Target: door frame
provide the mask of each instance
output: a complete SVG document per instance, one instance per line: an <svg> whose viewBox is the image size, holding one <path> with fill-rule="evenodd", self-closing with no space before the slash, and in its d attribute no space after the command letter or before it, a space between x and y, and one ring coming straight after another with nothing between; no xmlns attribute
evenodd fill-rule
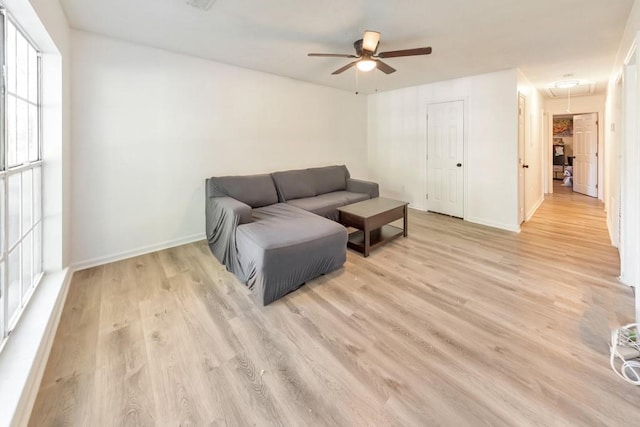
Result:
<svg viewBox="0 0 640 427"><path fill-rule="evenodd" d="M544 163L547 165L544 180L546 184L545 187L547 194L553 194L553 188L553 120L555 116L572 116L595 113L597 116L598 129L597 134L597 175L597 194L596 198L604 202L604 183L605 177L603 173L604 163L604 139L603 134L604 130L603 123L604 112L597 109L582 109L568 113L548 111L547 126L548 126L547 135L547 145Z"/></svg>
<svg viewBox="0 0 640 427"><path fill-rule="evenodd" d="M607 217L612 245L619 249L621 238L621 191L622 169L621 160L622 146L624 138L624 114L625 108L623 105L625 99L624 72L620 72L615 81L613 115L611 119L612 133L612 140L610 144L609 155L606 159L605 170L609 179L605 182L606 186L605 191L605 209L607 213Z"/></svg>
<svg viewBox="0 0 640 427"><path fill-rule="evenodd" d="M429 106L439 104L462 101L463 105L463 172L463 193L462 198L463 202L462 211L462 219L466 220L467 215L468 197L468 175L467 171L468 163L468 132L469 96L458 98L435 100L426 104L424 112L425 122L425 126L424 130L425 134L425 150L423 158L425 162L424 182L423 193L425 196L425 210L428 211L428 203L426 200L429 182L428 179L429 173L428 150L429 146L428 133L428 114Z"/></svg>
<svg viewBox="0 0 640 427"><path fill-rule="evenodd" d="M640 216L640 198L638 194L638 179L640 175L637 165L640 160L640 150L637 139L640 134L640 125L637 120L640 113L640 66L638 65L634 46L633 53L624 65L622 126L623 132L620 148L620 167L621 171L620 192L621 215L620 220L620 279L625 284L638 287L640 280L640 266L638 262L640 255L640 226L637 221ZM640 291L636 288L636 321L640 322Z"/></svg>
<svg viewBox="0 0 640 427"><path fill-rule="evenodd" d="M526 220L527 211L525 213L526 203L526 172L524 166L526 162L527 124L527 113L526 106L527 100L526 95L521 92L518 92L518 157L517 161L518 173L518 226L522 225ZM523 119L522 130L520 127L520 117L522 115ZM521 99L523 111L520 111L520 107Z"/></svg>

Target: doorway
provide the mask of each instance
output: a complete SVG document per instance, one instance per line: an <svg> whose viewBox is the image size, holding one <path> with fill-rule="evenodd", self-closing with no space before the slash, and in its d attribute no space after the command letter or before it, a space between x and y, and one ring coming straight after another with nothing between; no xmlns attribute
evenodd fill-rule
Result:
<svg viewBox="0 0 640 427"><path fill-rule="evenodd" d="M429 104L427 110L427 210L460 218L464 218L464 101L454 101Z"/></svg>
<svg viewBox="0 0 640 427"><path fill-rule="evenodd" d="M570 187L572 191L594 197L598 197L598 113L586 113L584 114L575 114L553 115L552 180L556 183L561 180L563 187Z"/></svg>

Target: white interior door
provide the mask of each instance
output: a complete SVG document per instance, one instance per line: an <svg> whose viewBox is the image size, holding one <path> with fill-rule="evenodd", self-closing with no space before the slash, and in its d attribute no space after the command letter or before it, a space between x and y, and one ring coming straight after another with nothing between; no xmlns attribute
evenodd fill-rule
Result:
<svg viewBox="0 0 640 427"><path fill-rule="evenodd" d="M464 214L464 175L463 171L464 149L464 101L454 101L428 105L427 128L427 181L427 210L462 218Z"/></svg>
<svg viewBox="0 0 640 427"><path fill-rule="evenodd" d="M573 173L573 191L593 197L597 197L598 157L597 149L598 145L597 113L589 113L591 114L575 115L573 118L573 134L574 150Z"/></svg>

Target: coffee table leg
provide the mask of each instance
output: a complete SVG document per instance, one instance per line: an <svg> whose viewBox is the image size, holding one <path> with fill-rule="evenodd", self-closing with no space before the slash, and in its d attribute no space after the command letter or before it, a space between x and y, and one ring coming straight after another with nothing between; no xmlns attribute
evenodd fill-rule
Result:
<svg viewBox="0 0 640 427"><path fill-rule="evenodd" d="M364 231L364 249L363 253L364 257L368 257L369 256L370 244L370 231L368 222L366 221L365 223L363 233Z"/></svg>
<svg viewBox="0 0 640 427"><path fill-rule="evenodd" d="M408 235L408 208L406 204L404 207L404 228L403 233L404 237L407 237Z"/></svg>

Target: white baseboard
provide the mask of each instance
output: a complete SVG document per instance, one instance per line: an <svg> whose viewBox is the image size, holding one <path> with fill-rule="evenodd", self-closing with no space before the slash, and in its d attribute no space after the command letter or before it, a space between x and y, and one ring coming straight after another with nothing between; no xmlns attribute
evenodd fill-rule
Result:
<svg viewBox="0 0 640 427"><path fill-rule="evenodd" d="M606 216L606 221L607 229L610 240L612 246L617 248L618 247L616 244L612 231L612 224L610 216L608 212Z"/></svg>
<svg viewBox="0 0 640 427"><path fill-rule="evenodd" d="M519 233L521 230L519 226L515 226L486 220L480 218L472 217L465 217L464 220L473 223L487 226L513 232Z"/></svg>
<svg viewBox="0 0 640 427"><path fill-rule="evenodd" d="M0 357L0 402L0 426L24 426L28 424L53 343L71 281L72 273L68 268L58 272L45 274L6 345Z"/></svg>
<svg viewBox="0 0 640 427"><path fill-rule="evenodd" d="M613 224L612 219L614 214L619 214L610 210L608 210L606 216L606 220L607 228L610 240L612 246L618 249L619 249L619 246L620 242L615 240L617 239L616 238L613 233ZM612 198L611 206L615 206L615 199Z"/></svg>
<svg viewBox="0 0 640 427"><path fill-rule="evenodd" d="M411 209L418 210L416 211L428 212L428 211L425 206L412 204L410 204L407 206Z"/></svg>
<svg viewBox="0 0 640 427"><path fill-rule="evenodd" d="M515 227L500 223L489 221L483 219L472 217L463 217L462 220L477 224L483 225L491 227L519 233L521 231L519 227ZM409 208L420 211L427 212L431 212L426 209L421 207L417 207L409 204Z"/></svg>
<svg viewBox="0 0 640 427"><path fill-rule="evenodd" d="M126 259L166 249L178 246L195 242L206 238L204 232L192 235L181 238L149 245L134 249L117 253L112 255L104 256L82 261L72 263L74 271L81 270L101 265Z"/></svg>
<svg viewBox="0 0 640 427"><path fill-rule="evenodd" d="M621 274L618 279L621 283L625 285L630 287L634 287L638 288L640 283L640 281L636 281L634 277L630 277L629 275Z"/></svg>
<svg viewBox="0 0 640 427"><path fill-rule="evenodd" d="M538 209L542 204L544 201L544 196L542 196L534 205L527 214L526 217L526 221L529 221L533 216Z"/></svg>

